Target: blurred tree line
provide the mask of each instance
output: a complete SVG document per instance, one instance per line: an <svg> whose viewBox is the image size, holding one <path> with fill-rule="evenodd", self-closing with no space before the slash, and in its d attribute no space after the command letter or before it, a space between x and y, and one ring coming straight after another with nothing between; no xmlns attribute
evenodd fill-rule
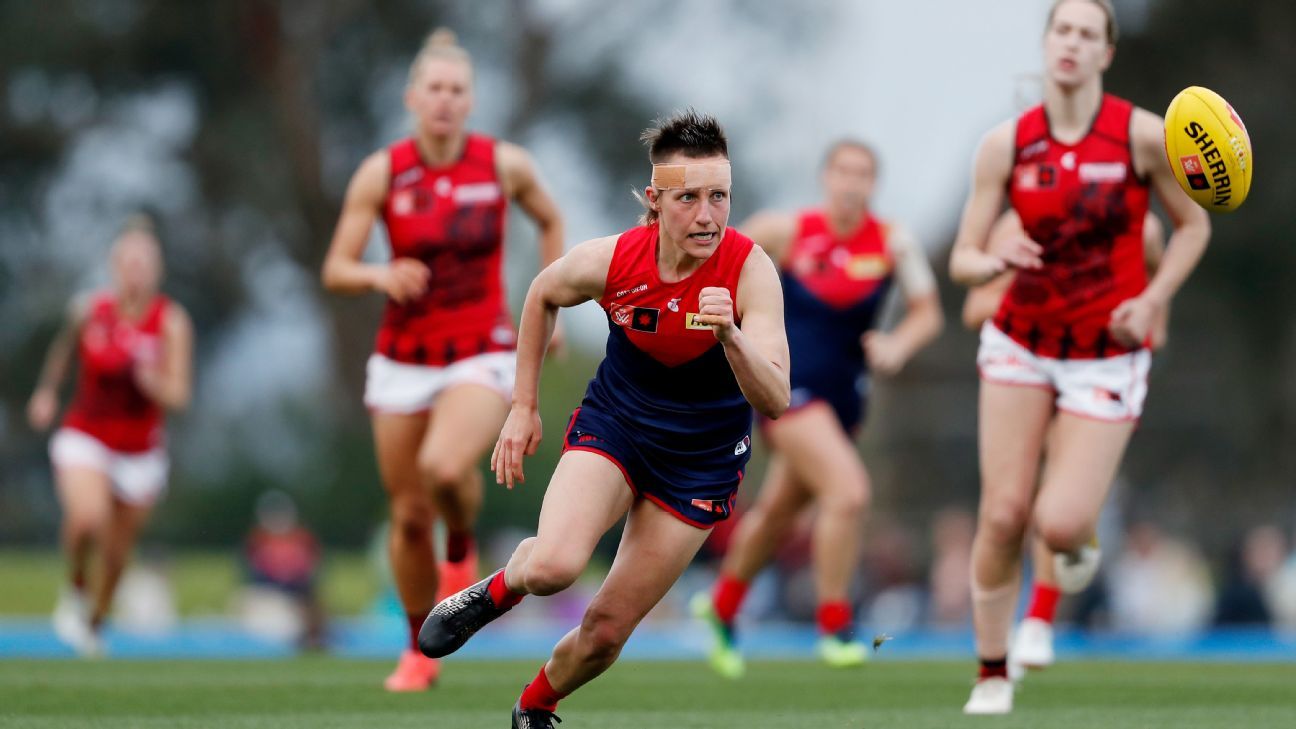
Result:
<svg viewBox="0 0 1296 729"><path fill-rule="evenodd" d="M304 517L330 544L360 545L385 512L359 392L381 301L325 296L315 281L348 177L364 155L407 130L399 100L409 63L430 28L452 26L476 60L478 108L484 131L531 146L557 135L579 140L602 198L580 201L627 226L638 212L626 191L642 182L643 153L634 140L647 121L666 110L634 78L616 39L640 31L651 18L686 12L687 2L608 8L591 0L568 3L476 2L238 0L186 3L127 0L0 2L0 390L0 543L52 542L56 515L42 437L26 428L24 409L46 348L72 292L103 281L103 260L112 231L128 211L143 206L158 216L169 262L165 290L189 308L197 327L200 388L192 412L172 420L174 487L150 528L150 538L174 544L228 545L245 531L258 493L283 487L298 498ZM1169 349L1156 364L1148 411L1126 462L1130 509L1193 532L1218 549L1247 523L1296 517L1295 386L1286 374L1296 362L1293 302L1282 284L1295 270L1285 205L1296 183L1285 163L1296 139L1288 127L1296 78L1296 53L1287 37L1296 25L1296 5L1272 0L1231 8L1199 0L1142 3L1148 15L1122 38L1107 88L1159 112L1177 89L1198 83L1221 91L1246 118L1259 160L1251 198L1240 214L1218 218L1208 257L1176 302ZM944 284L951 331L895 381L878 385L864 446L878 489L879 516L922 526L938 506L976 503L974 337L956 330L962 293ZM530 466L531 482L513 495L489 490L483 524L531 526L564 422L602 351L586 348L544 374L544 414L549 436ZM798 53L833 16L826 11L739 0L727 0L709 9L731 26L762 30L766 53ZM513 225L510 238L510 287L516 305L536 264L528 226ZM755 184L734 220L769 201ZM883 149L906 140L876 140Z"/></svg>

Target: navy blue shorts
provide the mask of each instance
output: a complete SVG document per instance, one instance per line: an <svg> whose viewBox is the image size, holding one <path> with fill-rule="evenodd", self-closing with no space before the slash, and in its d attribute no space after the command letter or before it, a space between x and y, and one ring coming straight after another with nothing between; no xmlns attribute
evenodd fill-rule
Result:
<svg viewBox="0 0 1296 729"><path fill-rule="evenodd" d="M862 423L866 414L868 381L866 377L844 381L820 378L814 381L801 380L794 375L788 412L791 413L816 401L824 402L831 408L844 431L851 435Z"/></svg>
<svg viewBox="0 0 1296 729"><path fill-rule="evenodd" d="M587 403L573 412L565 435L563 452L577 450L597 453L609 459L620 469L636 498L645 498L689 525L705 529L730 516L751 450L750 434L720 453L680 455L679 451L653 442L616 418Z"/></svg>

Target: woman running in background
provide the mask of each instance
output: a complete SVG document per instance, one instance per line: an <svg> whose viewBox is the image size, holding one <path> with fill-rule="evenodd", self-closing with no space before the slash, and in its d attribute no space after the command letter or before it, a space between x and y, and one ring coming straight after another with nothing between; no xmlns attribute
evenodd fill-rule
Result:
<svg viewBox="0 0 1296 729"><path fill-rule="evenodd" d="M1025 670L1045 668L1054 662L1053 624L1060 595L1080 592L1088 586L1097 572L1100 556L1096 541L1081 548L1078 560L1065 560L1067 555L1055 555L1039 537L1031 537L1032 588L1030 601L1023 620L1015 632L1010 651L1010 674L1019 679ZM962 318L966 328L977 331L997 312L1013 279L1014 271L1006 271L985 284L970 289L964 303ZM1145 263L1149 277L1154 275L1164 252L1164 228L1155 214L1148 212L1144 218L1143 235ZM990 233L988 247L999 245L1007 238L1025 236L1018 215L1011 208L1001 216ZM1167 338L1169 306L1154 320L1149 339L1149 348L1155 352L1163 346ZM1060 557L1065 561L1054 567Z"/></svg>
<svg viewBox="0 0 1296 729"><path fill-rule="evenodd" d="M844 140L830 146L823 164L824 206L798 214L759 213L741 228L780 265L791 359L791 408L783 418L763 423L763 433L775 453L756 502L738 523L712 594L695 596L691 609L713 629L712 667L723 676L734 679L744 674L744 661L735 644L734 622L750 583L763 568L806 508L817 505L812 538L820 656L829 665L845 667L864 663L868 650L856 636L849 592L859 561L864 517L870 497L870 482L853 438L864 417L869 373L892 376L941 331L944 324L934 277L922 248L904 228L874 217L870 206L878 171L875 151L862 141ZM874 330L893 281L898 281L906 306L906 317L889 333Z"/></svg>
<svg viewBox="0 0 1296 729"><path fill-rule="evenodd" d="M169 465L164 434L164 412L184 409L191 398L193 325L183 307L159 292L164 267L159 242L150 220L140 216L128 222L112 246L113 288L75 300L49 351L27 411L32 428L45 432L54 422L59 406L58 390L74 357L79 365L75 395L62 423L49 442L59 501L63 512L60 541L68 566L68 582L62 589L52 620L57 636L83 656L103 655L102 631L118 583L140 531L167 485ZM91 549L98 549L97 569L92 569Z"/></svg>
<svg viewBox="0 0 1296 729"><path fill-rule="evenodd" d="M1162 118L1102 91L1102 74L1111 63L1116 42L1115 15L1109 0L1057 0L1050 9L1044 37L1045 102L988 132L977 150L972 186L950 262L953 280L968 286L982 285L1010 268L1018 271L996 316L983 327L978 362L981 375L979 422L982 493L973 556L972 596L980 677L963 711L974 714L1009 713L1014 689L1007 677L1008 641L1017 593L1025 530L1031 522L1050 550L1077 564L1083 548L1092 541L1096 521L1143 405L1150 358L1146 345L1154 324L1203 254L1211 231L1208 217L1178 186L1165 155ZM1142 227L1151 190L1158 194L1175 229L1156 275L1149 282L1144 264ZM989 234L1004 205L1005 197L1020 217L1026 236L1003 238L988 248ZM1046 468L1040 469L1046 437L1049 445Z"/></svg>
<svg viewBox="0 0 1296 729"><path fill-rule="evenodd" d="M514 200L538 226L541 268L556 260L562 253L562 220L525 149L465 130L473 102L471 61L449 30L439 29L431 34L411 67L404 103L415 118L415 134L369 156L353 176L322 273L324 285L332 292L351 295L379 291L389 298L372 357L368 361L364 401L371 413L379 469L390 501L391 521L389 553L397 589L408 618L409 644L384 686L391 691L423 691L435 682L439 665L417 652L418 626L438 599L476 581L477 560L473 529L483 497L478 463L491 446L507 414L514 381L516 334L503 291L502 260L507 203ZM371 264L360 260L376 220L384 221L392 248L390 264ZM432 537L437 515L446 526L445 562L438 567Z"/></svg>

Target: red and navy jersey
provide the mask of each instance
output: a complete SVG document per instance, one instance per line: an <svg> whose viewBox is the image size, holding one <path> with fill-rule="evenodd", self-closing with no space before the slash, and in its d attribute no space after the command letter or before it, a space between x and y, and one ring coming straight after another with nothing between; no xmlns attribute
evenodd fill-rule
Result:
<svg viewBox="0 0 1296 729"><path fill-rule="evenodd" d="M1014 164L1008 195L1029 237L1044 248L1042 269L1018 271L994 320L994 325L1036 354L1054 358L1096 358L1120 355L1130 350L1111 338L1107 329L1112 311L1122 302L1141 294L1147 283L1142 236L1144 217L1148 207L1148 185L1135 174L1130 144L1131 102L1106 94L1088 134L1075 144L1063 144L1052 137L1043 105L1025 112L1017 121Z"/></svg>
<svg viewBox="0 0 1296 729"><path fill-rule="evenodd" d="M589 386L581 409L607 413L642 440L642 448L682 460L742 456L745 463L752 413L712 328L695 322L701 290L706 287L725 287L737 302L740 273L754 243L730 227L713 253L691 276L672 284L661 281L657 265L658 225L630 229L618 238L600 304L606 313L610 331L604 359ZM735 321L741 321L741 311L735 310Z"/></svg>
<svg viewBox="0 0 1296 729"><path fill-rule="evenodd" d="M834 235L822 210L812 210L800 214L797 234L783 260L781 274L784 294L785 316L792 366L793 388L798 381L810 384L830 379L843 382L853 390L855 380L866 367L860 336L873 327L893 281L895 262L887 243L888 225L871 215L865 217L854 231L843 237Z"/></svg>
<svg viewBox="0 0 1296 729"><path fill-rule="evenodd" d="M156 366L163 357L162 327L169 302L165 296L156 296L138 321L129 321L120 316L115 295L104 292L92 297L78 340L79 374L75 395L64 420L64 426L87 433L115 451L131 453L147 451L163 443L163 415L160 407L138 388L134 373L137 363Z"/></svg>
<svg viewBox="0 0 1296 729"><path fill-rule="evenodd" d="M495 140L473 133L466 138L461 159L443 168L425 165L413 139L404 140L389 147L391 167L389 190L383 211L393 257L414 258L424 263L431 273L425 296L402 305L388 300L376 342L376 352L399 362L441 366L476 354L513 350L517 336L503 295L502 258L507 202L495 169Z"/></svg>

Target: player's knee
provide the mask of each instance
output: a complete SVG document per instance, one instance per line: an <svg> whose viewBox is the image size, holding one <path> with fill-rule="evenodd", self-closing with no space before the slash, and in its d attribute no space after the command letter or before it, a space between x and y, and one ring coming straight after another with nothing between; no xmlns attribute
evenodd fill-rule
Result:
<svg viewBox="0 0 1296 729"><path fill-rule="evenodd" d="M996 543L1020 543L1029 521L1029 506L1024 502L1012 502L983 505L980 511L978 530L979 535Z"/></svg>
<svg viewBox="0 0 1296 729"><path fill-rule="evenodd" d="M104 551L102 558L102 562L105 568L109 571L116 571L120 570L124 567L127 560L126 549L109 549Z"/></svg>
<svg viewBox="0 0 1296 729"><path fill-rule="evenodd" d="M588 608L581 622L581 643L588 659L600 663L610 663L616 660L633 630L633 625L626 625L611 614L601 609L595 604Z"/></svg>
<svg viewBox="0 0 1296 729"><path fill-rule="evenodd" d="M427 488L434 492L452 491L456 489L463 478L465 469L455 460L432 454L420 454L417 464L421 479Z"/></svg>
<svg viewBox="0 0 1296 729"><path fill-rule="evenodd" d="M829 498L827 507L843 517L862 518L870 504L870 495L868 489L863 482L859 482L841 486L835 490Z"/></svg>
<svg viewBox="0 0 1296 729"><path fill-rule="evenodd" d="M575 582L583 569L584 564L578 564L571 560L533 555L527 561L523 579L528 593L541 596L554 594L565 589Z"/></svg>
<svg viewBox="0 0 1296 729"><path fill-rule="evenodd" d="M430 538L433 519L433 512L430 506L423 499L411 498L401 498L392 500L391 509L391 530L394 539L405 542L416 542L425 540Z"/></svg>
<svg viewBox="0 0 1296 729"><path fill-rule="evenodd" d="M85 511L70 515L64 520L64 529L66 536L74 541L82 541L92 539L98 536L105 526L106 516L93 511Z"/></svg>
<svg viewBox="0 0 1296 729"><path fill-rule="evenodd" d="M1079 548L1092 538L1093 532L1093 525L1082 519L1066 516L1049 516L1041 515L1037 522L1037 528L1040 537L1053 552L1068 552Z"/></svg>

